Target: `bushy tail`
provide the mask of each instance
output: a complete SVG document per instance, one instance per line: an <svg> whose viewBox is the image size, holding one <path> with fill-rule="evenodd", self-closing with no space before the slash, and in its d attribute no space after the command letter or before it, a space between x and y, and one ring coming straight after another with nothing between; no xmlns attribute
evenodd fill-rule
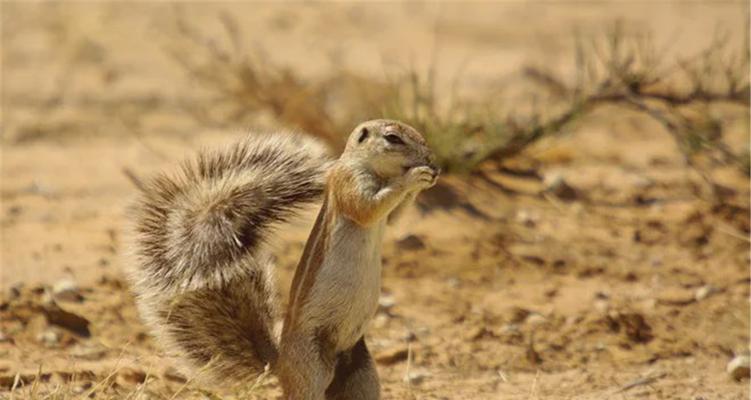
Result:
<svg viewBox="0 0 751 400"><path fill-rule="evenodd" d="M276 134L267 136L253 136L223 151L201 154L196 161L184 164L181 172L173 176L160 175L147 184L134 208L135 231L133 248L136 260L129 272L141 316L167 350L189 365L198 375L243 380L262 372L265 365L276 361L278 344L273 329L278 315L274 302L275 290L270 262L264 254L264 242L274 224L284 221L300 206L318 200L324 189L324 174L329 161L325 148L312 138L288 134Z"/></svg>

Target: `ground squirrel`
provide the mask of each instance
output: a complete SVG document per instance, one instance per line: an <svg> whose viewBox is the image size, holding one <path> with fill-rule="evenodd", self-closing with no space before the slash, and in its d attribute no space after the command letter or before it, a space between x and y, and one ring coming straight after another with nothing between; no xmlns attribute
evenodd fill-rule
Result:
<svg viewBox="0 0 751 400"><path fill-rule="evenodd" d="M196 162L185 164L179 176L160 175L147 185L134 209L135 231L133 248L137 259L129 272L139 311L162 344L192 369L220 381L244 381L261 373L266 365L279 377L286 399L374 399L379 397L378 377L363 337L366 325L377 309L380 287L382 238L386 223L394 219L421 191L435 184L439 173L423 137L411 126L388 119L364 122L353 131L339 160L330 161L323 147L311 138L284 134L253 136L226 151L202 154ZM280 318L274 300L273 266L263 243L273 225L288 218L299 206L322 199L323 204L294 275L281 335L273 329Z"/></svg>

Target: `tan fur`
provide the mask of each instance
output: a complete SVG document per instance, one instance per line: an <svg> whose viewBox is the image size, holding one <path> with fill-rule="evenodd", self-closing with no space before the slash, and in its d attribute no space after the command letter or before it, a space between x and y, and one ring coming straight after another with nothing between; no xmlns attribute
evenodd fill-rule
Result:
<svg viewBox="0 0 751 400"><path fill-rule="evenodd" d="M179 173L171 175L162 174L149 181L131 211L133 223L131 238L134 260L129 265L128 273L141 316L168 353L176 358L188 373L206 381L245 381L263 372L265 365L275 363L278 351L278 335L274 334L275 321L279 319L275 297L275 285L271 260L267 257L264 243L273 226L283 221L302 205L319 200L324 188L325 172L331 164L324 147L312 138L282 133L271 135L254 135L220 151L204 152L194 161L185 163Z"/></svg>
<svg viewBox="0 0 751 400"><path fill-rule="evenodd" d="M438 171L431 166L432 156L420 135L410 127L395 121L370 121L354 130L342 155L328 173L326 199L310 236L293 280L288 311L283 330L277 372L287 397L291 399L356 398L379 398L377 373L363 340L366 325L376 310L380 291L380 248L385 225L390 214L414 199L417 192L434 184ZM397 133L405 145L387 145L382 136ZM367 129L367 137L361 141L363 129Z"/></svg>
<svg viewBox="0 0 751 400"><path fill-rule="evenodd" d="M300 155L300 150L265 142L234 157L216 155L222 162L201 161L197 168L185 168L183 179L158 178L139 205L138 226L141 237L136 246L139 262L131 275L142 315L169 348L198 368L206 365L216 378L248 379L267 362L278 376L287 399L379 399L378 376L363 337L367 325L377 307L380 290L381 261L380 250L385 226L422 190L435 184L439 171L432 164L432 155L419 132L397 121L376 120L363 123L354 130L341 157L330 168L319 151ZM269 224L283 219L295 206L316 197L325 179L324 201L293 278L286 315L279 344L272 330L275 317L269 264L260 245ZM310 168L307 182L291 180L285 176L304 178L298 168ZM265 154L283 158L284 162L257 154Z"/></svg>

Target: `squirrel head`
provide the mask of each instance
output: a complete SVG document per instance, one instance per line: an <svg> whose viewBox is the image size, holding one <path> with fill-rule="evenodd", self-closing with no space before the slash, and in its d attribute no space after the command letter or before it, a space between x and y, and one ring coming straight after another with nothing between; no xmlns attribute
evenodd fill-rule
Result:
<svg viewBox="0 0 751 400"><path fill-rule="evenodd" d="M365 167L369 169L382 178L386 179L404 174L410 168L420 166L429 166L438 172L438 168L434 164L435 158L422 135L414 128L399 121L383 119L377 119L364 122L357 126L350 135L341 158L364 163Z"/></svg>

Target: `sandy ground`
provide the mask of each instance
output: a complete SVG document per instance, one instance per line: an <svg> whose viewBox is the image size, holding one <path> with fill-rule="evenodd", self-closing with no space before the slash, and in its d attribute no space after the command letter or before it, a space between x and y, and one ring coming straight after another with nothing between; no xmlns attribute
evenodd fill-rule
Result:
<svg viewBox="0 0 751 400"><path fill-rule="evenodd" d="M566 72L574 27L589 33L620 17L633 30L651 30L669 55L691 54L707 44L718 27L729 31L731 40L742 40L749 7L744 3L558 3L539 5L508 3L478 5L364 4L275 6L259 3L195 4L103 3L31 4L4 2L2 6L2 125L0 307L0 397L50 393L121 398L207 397L175 373L140 323L124 281L126 206L136 191L123 169L144 177L172 165L202 147L228 143L243 135L247 125L220 130L201 126L180 107L186 101L199 105L207 98L164 53L170 41L163 28L178 13L210 32L221 32L216 17L225 11L237 18L247 42L264 49L273 60L312 80L336 64L373 77L383 73L383 63L419 64L435 53L438 64L450 73L468 61L462 90L473 91L507 77L525 63L539 63ZM446 176L388 235L384 250L384 306L373 321L367 338L378 362L385 398L591 399L614 398L747 399L748 380L736 382L724 371L728 360L749 350L749 178L732 168L712 170L714 178L732 192L721 205L707 202L699 178L686 169L673 141L657 124L638 115L606 107L580 121L563 136L544 140L508 165L535 169L535 175L519 175L490 165L483 168L489 178ZM287 285L311 222L312 210L281 232L277 245L282 288ZM561 176L578 191L575 199L568 201L542 194L544 177ZM51 286L76 281L80 297L60 298L58 313L43 307ZM748 121L729 111L728 142L739 147L749 143ZM273 377L260 383L249 395L267 399L280 393ZM258 120L255 127L275 127L274 121Z"/></svg>

